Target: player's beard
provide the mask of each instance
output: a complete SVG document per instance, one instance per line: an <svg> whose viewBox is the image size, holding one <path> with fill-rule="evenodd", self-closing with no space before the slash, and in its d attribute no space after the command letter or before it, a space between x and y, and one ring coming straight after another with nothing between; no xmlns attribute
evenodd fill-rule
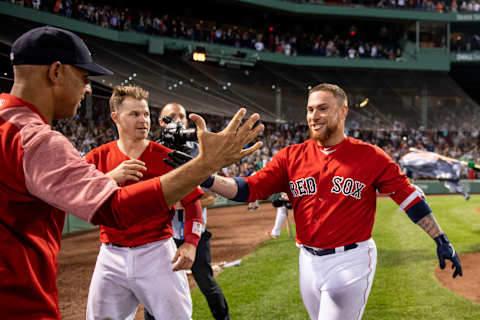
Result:
<svg viewBox="0 0 480 320"><path fill-rule="evenodd" d="M323 145L338 129L338 123L331 125L327 123L324 128L323 128L319 131L314 131L310 128L309 127L310 138L319 142Z"/></svg>

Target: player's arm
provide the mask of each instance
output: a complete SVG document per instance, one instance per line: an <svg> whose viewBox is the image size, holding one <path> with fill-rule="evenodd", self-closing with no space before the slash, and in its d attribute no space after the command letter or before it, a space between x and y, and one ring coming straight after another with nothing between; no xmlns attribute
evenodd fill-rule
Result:
<svg viewBox="0 0 480 320"><path fill-rule="evenodd" d="M267 163L265 167L258 171L253 175L245 179L238 177L225 177L217 175L210 176L199 185L228 199L239 202L251 202L260 199L266 199L272 194L282 192L285 185L289 185L285 181L285 148L275 155L271 161ZM165 162L173 167L182 167L186 162L187 164L191 161L192 157L182 153L175 151L168 154L170 159L164 159Z"/></svg>
<svg viewBox="0 0 480 320"><path fill-rule="evenodd" d="M411 220L425 231L437 244L437 254L441 269L445 268L445 259L452 261L452 267L454 269L453 278L458 275L463 276L461 263L453 247L435 219L431 209L426 201L423 193L410 183L405 175L401 171L397 164L388 157L386 165L377 180L377 184L381 193L387 193L406 213Z"/></svg>
<svg viewBox="0 0 480 320"><path fill-rule="evenodd" d="M246 202L250 195L248 185L243 178L236 177L232 178L230 177L225 177L217 175L211 175L200 184L200 186L233 201ZM178 151L169 152L169 158L164 159L165 163L175 168L182 167L192 161L193 157Z"/></svg>
<svg viewBox="0 0 480 320"><path fill-rule="evenodd" d="M190 115L197 125L197 133L200 144L200 155L194 160L182 167L174 170L159 178L152 179L119 189L115 182L88 164L79 155L65 136L50 130L48 126L27 128L22 131L23 155L23 166L26 186L30 193L62 211L69 212L82 219L93 223L123 229L150 216L151 212L166 211L178 201L184 197L212 173L227 165L237 161L261 147L261 142L248 149L241 148L254 139L263 129L263 124L252 129L259 118L258 114L254 114L240 127L241 121L246 111L242 108L234 117L225 130L217 134L207 132L204 120L196 115Z"/></svg>

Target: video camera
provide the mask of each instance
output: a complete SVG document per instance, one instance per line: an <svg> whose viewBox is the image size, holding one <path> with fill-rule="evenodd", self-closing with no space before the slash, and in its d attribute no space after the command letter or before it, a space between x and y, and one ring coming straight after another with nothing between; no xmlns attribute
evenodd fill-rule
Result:
<svg viewBox="0 0 480 320"><path fill-rule="evenodd" d="M288 209L292 209L292 206L289 200L284 200L280 198L273 201L272 200L272 205L277 208L280 207L284 206Z"/></svg>
<svg viewBox="0 0 480 320"><path fill-rule="evenodd" d="M180 122L176 122L170 117L165 116L161 119L168 125L160 131L160 136L157 142L171 149L180 151L184 152L188 154L190 149L186 144L187 141L197 141L196 129L188 129Z"/></svg>

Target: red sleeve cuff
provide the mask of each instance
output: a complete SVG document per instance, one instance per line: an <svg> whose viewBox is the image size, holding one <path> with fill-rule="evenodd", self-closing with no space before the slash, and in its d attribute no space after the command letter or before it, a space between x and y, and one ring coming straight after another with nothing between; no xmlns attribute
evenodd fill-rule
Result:
<svg viewBox="0 0 480 320"><path fill-rule="evenodd" d="M192 233L192 234L185 235L184 242L186 242L192 244L196 247L198 246L198 241L199 243L200 237L197 235Z"/></svg>

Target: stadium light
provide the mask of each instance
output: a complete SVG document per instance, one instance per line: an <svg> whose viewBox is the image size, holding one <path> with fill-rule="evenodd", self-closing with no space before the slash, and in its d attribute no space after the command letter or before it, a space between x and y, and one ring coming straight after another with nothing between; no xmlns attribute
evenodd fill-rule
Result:
<svg viewBox="0 0 480 320"><path fill-rule="evenodd" d="M369 102L369 98L365 98L359 105L359 107L363 108L363 107L367 106L367 105Z"/></svg>
<svg viewBox="0 0 480 320"><path fill-rule="evenodd" d="M193 52L192 57L193 60L199 62L205 62L206 60L206 54L201 52Z"/></svg>
<svg viewBox="0 0 480 320"><path fill-rule="evenodd" d="M192 54L192 59L195 61L201 62L205 62L206 60L206 51L205 47L199 46L197 46L195 50Z"/></svg>

